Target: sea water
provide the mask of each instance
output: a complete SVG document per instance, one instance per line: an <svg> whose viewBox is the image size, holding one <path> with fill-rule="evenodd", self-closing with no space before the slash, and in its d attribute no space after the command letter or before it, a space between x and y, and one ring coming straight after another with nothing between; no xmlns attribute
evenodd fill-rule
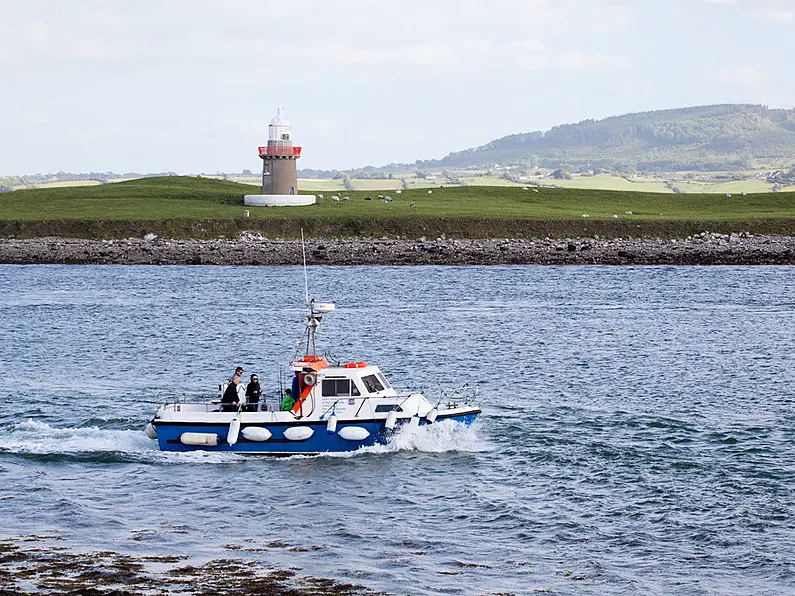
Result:
<svg viewBox="0 0 795 596"><path fill-rule="evenodd" d="M59 547L139 554L183 554L219 558L239 557L398 594L468 594L552 592L558 594L775 594L795 592L795 269L790 267L309 267L310 296L336 303L337 311L325 317L319 335L320 349L335 359L378 363L395 385L428 391L466 382L479 387L484 415L470 428L446 423L398 435L392 443L351 454L281 459L209 453L163 454L142 430L160 402L170 397L211 395L238 364L258 376L273 401L303 329L304 276L299 268L238 267L0 266L0 474L1 538L43 534L60 537Z"/></svg>

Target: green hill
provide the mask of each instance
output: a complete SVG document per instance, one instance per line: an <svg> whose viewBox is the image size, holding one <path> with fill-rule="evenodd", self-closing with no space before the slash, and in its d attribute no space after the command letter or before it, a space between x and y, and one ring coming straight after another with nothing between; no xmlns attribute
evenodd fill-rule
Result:
<svg viewBox="0 0 795 596"><path fill-rule="evenodd" d="M785 192L728 196L724 194L684 194L554 188L490 187L456 187L412 189L390 192L393 201L382 201L373 191L344 191L338 201L318 196L317 204L305 207L245 208L242 195L258 191L258 187L207 178L170 176L84 187L19 190L0 194L0 236L30 237L61 236L96 238L124 238L152 233L171 238L193 237L198 238L232 237L245 230L261 232L270 236L296 237L302 228L311 236L435 237L443 233L453 237L562 237L578 235L623 236L684 236L701 231L793 234L795 193Z"/></svg>
<svg viewBox="0 0 795 596"><path fill-rule="evenodd" d="M546 132L538 131L507 136L482 146L450 154L443 159L416 162L419 168L472 168L519 164L529 168L562 168L576 170L602 168L620 171L708 171L749 170L769 164L795 164L795 110L772 109L759 105L726 104L627 114L596 121L592 120L557 126Z"/></svg>

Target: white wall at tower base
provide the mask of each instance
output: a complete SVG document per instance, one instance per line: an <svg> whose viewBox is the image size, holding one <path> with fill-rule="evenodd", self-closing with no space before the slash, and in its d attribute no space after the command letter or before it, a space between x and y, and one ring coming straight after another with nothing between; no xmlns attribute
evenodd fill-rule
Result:
<svg viewBox="0 0 795 596"><path fill-rule="evenodd" d="M261 195L244 195L244 205L249 206L268 206L272 207L283 206L302 206L311 205L316 203L316 199L315 195Z"/></svg>

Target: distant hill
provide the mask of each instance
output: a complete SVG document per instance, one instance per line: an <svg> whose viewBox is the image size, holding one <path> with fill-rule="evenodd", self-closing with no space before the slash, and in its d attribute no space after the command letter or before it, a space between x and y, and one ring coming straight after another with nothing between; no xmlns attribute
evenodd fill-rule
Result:
<svg viewBox="0 0 795 596"><path fill-rule="evenodd" d="M761 105L727 104L636 113L557 126L546 132L539 131L506 136L482 146L450 154L441 160L417 161L417 168L466 168L518 164L530 169L539 167L578 170L601 168L629 172L638 170L657 171L689 171L748 170L779 160L795 163L795 110L771 109Z"/></svg>

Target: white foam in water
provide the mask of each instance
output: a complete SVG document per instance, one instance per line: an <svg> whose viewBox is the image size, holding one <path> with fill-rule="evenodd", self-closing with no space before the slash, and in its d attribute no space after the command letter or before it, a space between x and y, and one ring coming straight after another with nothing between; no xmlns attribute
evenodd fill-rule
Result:
<svg viewBox="0 0 795 596"><path fill-rule="evenodd" d="M479 436L477 432L478 427L447 421L418 427L412 427L407 424L401 425L395 433L386 444L360 448L354 452L322 454L333 457L350 457L362 454L373 453L395 453L403 451L413 451L431 453L462 452L485 452L490 451L495 447Z"/></svg>
<svg viewBox="0 0 795 596"><path fill-rule="evenodd" d="M0 431L0 450L16 453L31 454L77 454L111 452L142 455L166 463L226 463L246 460L245 455L200 451L180 453L158 451L157 443L138 430L105 430L95 427L71 428L57 428L43 422L29 419L11 426L7 432ZM401 426L385 445L365 447L353 452L322 454L331 457L349 457L370 453L395 453L403 451L412 451L432 453L459 452L481 452L493 450L493 446L478 436L476 427L450 422L442 422L415 428L405 425Z"/></svg>
<svg viewBox="0 0 795 596"><path fill-rule="evenodd" d="M8 432L0 431L0 449L17 453L46 454L92 453L99 452L122 452L126 453L147 452L157 448L155 442L148 439L141 430L104 430L96 427L74 428L61 428L53 427L46 423L30 419L11 426Z"/></svg>
<svg viewBox="0 0 795 596"><path fill-rule="evenodd" d="M95 427L71 428L58 428L42 422L30 419L11 426L8 433L0 432L0 449L14 453L31 454L53 454L122 453L127 455L144 456L144 460L168 463L226 463L246 460L243 456L231 453L216 453L200 451L184 453L170 452L163 452L158 449L157 443L146 436L143 430L105 430Z"/></svg>

